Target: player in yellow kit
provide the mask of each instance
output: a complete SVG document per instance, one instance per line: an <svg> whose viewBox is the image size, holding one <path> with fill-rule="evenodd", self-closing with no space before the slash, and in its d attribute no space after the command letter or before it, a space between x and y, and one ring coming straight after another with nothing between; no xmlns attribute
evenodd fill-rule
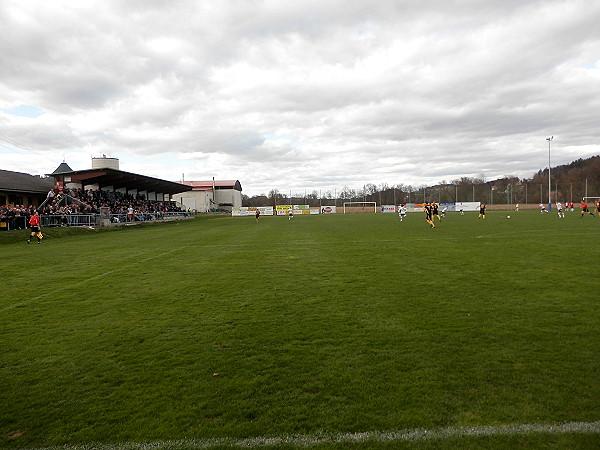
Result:
<svg viewBox="0 0 600 450"><path fill-rule="evenodd" d="M481 203L479 207L479 212L478 219L485 219L485 216L486 208L485 204Z"/></svg>
<svg viewBox="0 0 600 450"><path fill-rule="evenodd" d="M432 203L425 203L423 207L424 212L426 217L425 218L426 222L430 225L431 228L435 228L435 226L433 220L433 208L431 204Z"/></svg>

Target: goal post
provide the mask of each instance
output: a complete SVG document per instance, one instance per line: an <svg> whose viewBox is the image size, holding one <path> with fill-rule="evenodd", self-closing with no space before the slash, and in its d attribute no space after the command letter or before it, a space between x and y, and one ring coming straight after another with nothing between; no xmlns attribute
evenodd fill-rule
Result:
<svg viewBox="0 0 600 450"><path fill-rule="evenodd" d="M343 214L347 214L347 207L349 213L351 208L360 208L367 211L360 211L363 212L369 212L377 213L377 202L343 202Z"/></svg>
<svg viewBox="0 0 600 450"><path fill-rule="evenodd" d="M594 207L594 210L598 212L598 217L600 217L600 196L586 196L582 198L588 203L590 208Z"/></svg>

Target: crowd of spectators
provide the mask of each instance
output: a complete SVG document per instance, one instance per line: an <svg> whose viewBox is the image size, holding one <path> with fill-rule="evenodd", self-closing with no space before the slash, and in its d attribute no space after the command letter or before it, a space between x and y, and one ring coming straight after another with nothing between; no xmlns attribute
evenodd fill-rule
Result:
<svg viewBox="0 0 600 450"><path fill-rule="evenodd" d="M32 215L36 208L33 206L26 206L20 205L10 206L4 205L0 207L0 221L4 222L9 230L16 229L23 229L27 228L29 217Z"/></svg>
<svg viewBox="0 0 600 450"><path fill-rule="evenodd" d="M174 202L164 201L147 200L145 194L128 194L116 191L91 190L75 189L65 189L61 191L56 190L49 193L49 197L54 196L54 201L50 201L43 207L41 212L47 214L95 214L99 213L101 207L108 207L111 214L127 214L128 210L132 207L136 216L141 216L161 214L168 212L178 212L182 210ZM57 201L57 197L67 195L67 201Z"/></svg>
<svg viewBox="0 0 600 450"><path fill-rule="evenodd" d="M100 214L100 208L108 207L114 222L129 221L141 221L158 219L163 217L165 213L182 212L175 202L147 200L144 194L135 195L112 191L73 189L66 189L60 190L56 189L49 192L46 201L41 207L17 205L13 206L0 206L0 217L2 221L7 223L9 229L26 229L30 217L37 208L40 215L63 216L78 214Z"/></svg>

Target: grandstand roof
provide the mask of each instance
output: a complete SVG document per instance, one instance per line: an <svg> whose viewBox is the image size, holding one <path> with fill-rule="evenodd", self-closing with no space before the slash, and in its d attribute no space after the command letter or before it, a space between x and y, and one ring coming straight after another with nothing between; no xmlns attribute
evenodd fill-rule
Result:
<svg viewBox="0 0 600 450"><path fill-rule="evenodd" d="M242 190L241 183L237 180L212 180L208 181L182 181L182 184L186 185L191 186L194 191L212 190L214 185L214 189L233 189L241 192Z"/></svg>
<svg viewBox="0 0 600 450"><path fill-rule="evenodd" d="M168 181L146 176L108 168L92 169L60 173L61 176L70 177L71 182L81 183L85 185L97 184L101 188L111 186L115 189L124 188L128 190L135 189L139 191L157 192L167 194L174 194L191 190L191 187L180 183Z"/></svg>
<svg viewBox="0 0 600 450"><path fill-rule="evenodd" d="M24 173L0 170L0 191L24 193L42 193L46 194L53 186L54 182L52 178L43 178Z"/></svg>

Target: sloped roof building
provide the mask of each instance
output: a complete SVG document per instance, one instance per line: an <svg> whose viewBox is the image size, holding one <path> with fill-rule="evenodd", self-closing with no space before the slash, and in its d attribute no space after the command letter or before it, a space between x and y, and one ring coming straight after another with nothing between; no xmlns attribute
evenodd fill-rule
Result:
<svg viewBox="0 0 600 450"><path fill-rule="evenodd" d="M36 176L25 173L4 170L0 170L0 206L8 205L12 206L19 205L29 206L30 205L38 206L46 198L47 194L53 187L53 178Z"/></svg>

